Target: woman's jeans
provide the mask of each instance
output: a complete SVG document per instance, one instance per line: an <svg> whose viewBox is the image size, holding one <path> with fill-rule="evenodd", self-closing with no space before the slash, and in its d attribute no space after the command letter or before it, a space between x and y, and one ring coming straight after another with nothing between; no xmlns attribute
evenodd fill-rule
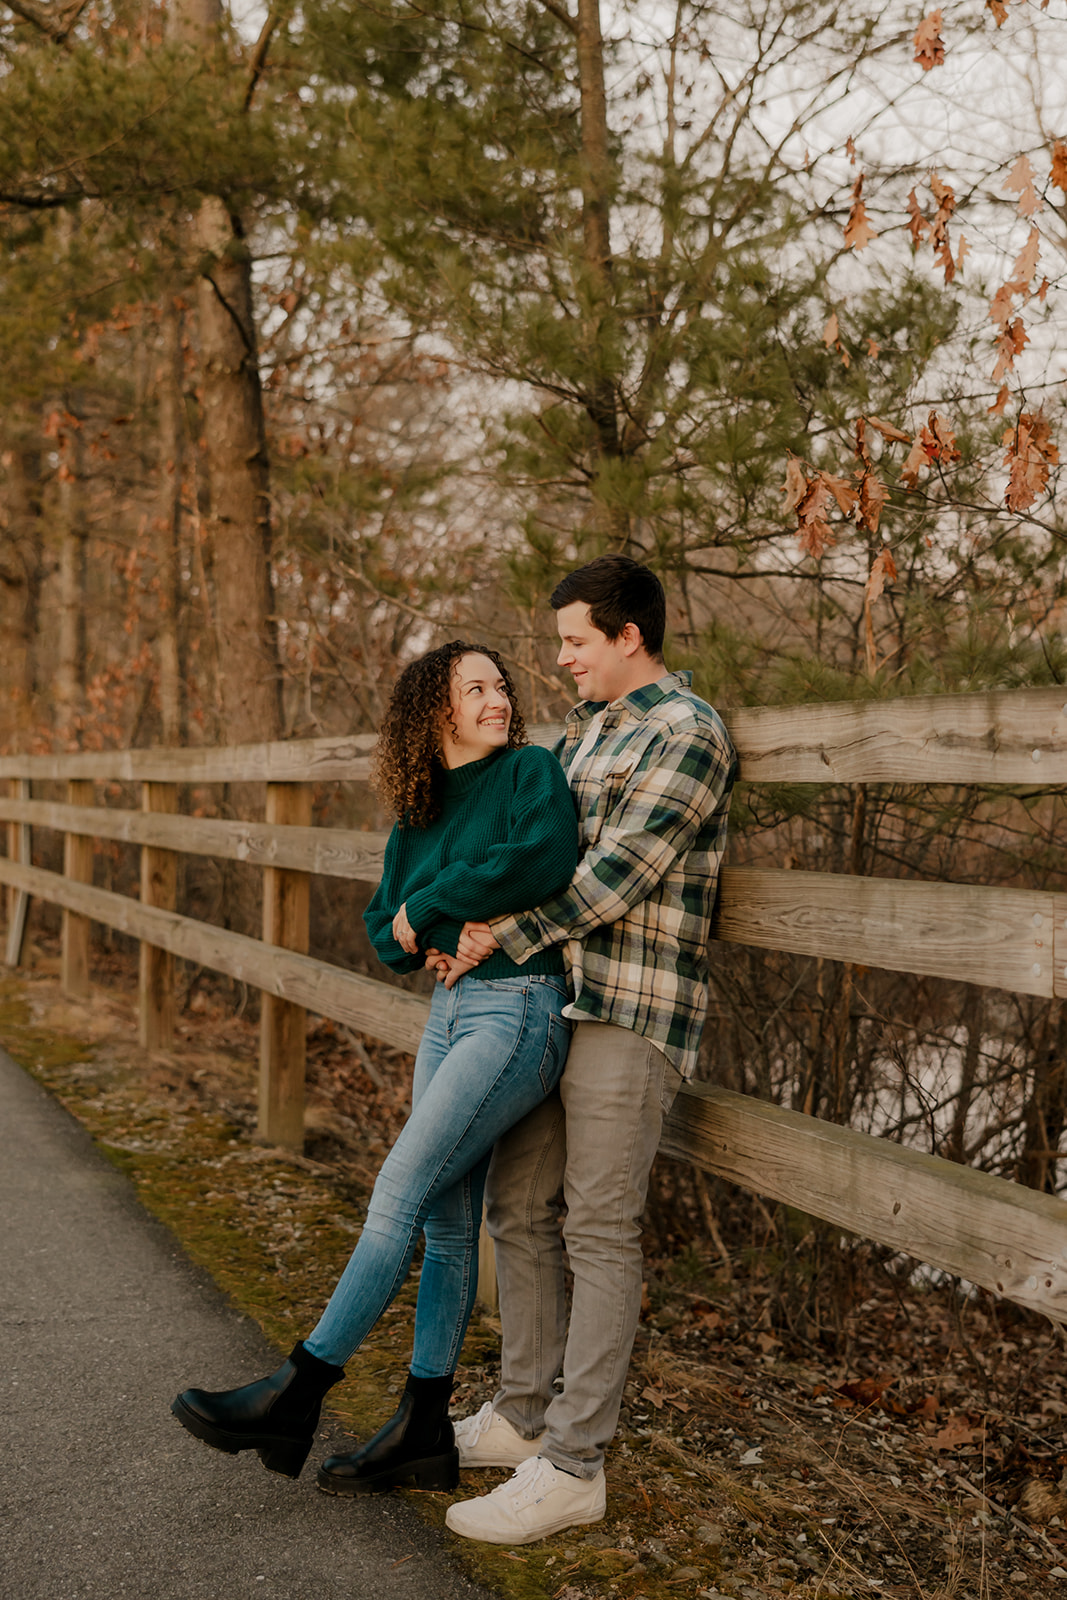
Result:
<svg viewBox="0 0 1067 1600"><path fill-rule="evenodd" d="M415 1063L412 1113L378 1173L361 1236L329 1302L305 1346L317 1358L340 1367L349 1359L404 1283L420 1232L426 1234L411 1369L416 1377L439 1377L454 1372L472 1308L477 1282L477 1247L486 1174L495 1141L546 1097L560 1079L569 1044L570 1024L560 1015L569 998L563 977L519 976L489 981L465 974L451 991L438 984Z"/></svg>

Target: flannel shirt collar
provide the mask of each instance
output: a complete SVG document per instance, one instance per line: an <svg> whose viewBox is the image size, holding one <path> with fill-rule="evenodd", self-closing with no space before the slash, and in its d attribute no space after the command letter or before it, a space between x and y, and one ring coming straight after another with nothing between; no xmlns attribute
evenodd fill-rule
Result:
<svg viewBox="0 0 1067 1600"><path fill-rule="evenodd" d="M639 688L613 702L582 701L567 714L566 723L580 726L602 711L606 713L603 724L605 729L617 726L628 713L639 719L657 706L674 691L690 689L693 675L688 669L666 673L656 681Z"/></svg>

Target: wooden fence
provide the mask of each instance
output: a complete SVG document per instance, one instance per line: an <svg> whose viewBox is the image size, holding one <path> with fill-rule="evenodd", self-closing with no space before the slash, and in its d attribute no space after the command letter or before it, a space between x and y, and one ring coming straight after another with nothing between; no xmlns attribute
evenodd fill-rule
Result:
<svg viewBox="0 0 1067 1600"><path fill-rule="evenodd" d="M305 1019L308 1009L413 1052L428 1014L427 1001L307 955L310 874L378 881L385 835L309 826L313 783L366 781L373 736L215 749L143 750L0 758L8 854L0 860L0 882L8 886L7 962L18 965L32 895L63 908L62 982L73 996L87 993L90 919L140 940L139 1034L147 1048L165 1045L174 1029L174 957L224 972L263 991L258 1132L266 1141L298 1148L302 1142ZM773 1199L970 1280L1061 1322L1067 1322L1067 1203L998 1178L736 1093L701 1084L683 1089L663 1134L663 1150ZM992 986L1040 996L1067 998L1067 894L733 866L724 871L714 939ZM1067 691L1041 690L735 711L727 719L747 782L1055 785L1067 783ZM181 852L238 860L263 868L263 940L209 926L175 911L176 863ZM178 785L265 783L265 821L226 821L178 815ZM141 846L139 900L92 886L93 839L117 840ZM65 842L63 874L31 865L31 826L59 830ZM140 812L95 805L95 785L116 780L141 784ZM66 804L32 799L33 782L67 782ZM531 735L548 744L559 730L542 726Z"/></svg>

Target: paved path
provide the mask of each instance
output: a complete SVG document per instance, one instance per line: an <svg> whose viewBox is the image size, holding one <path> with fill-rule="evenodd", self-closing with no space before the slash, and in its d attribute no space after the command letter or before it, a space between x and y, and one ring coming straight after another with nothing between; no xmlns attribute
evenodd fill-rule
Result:
<svg viewBox="0 0 1067 1600"><path fill-rule="evenodd" d="M255 1325L232 1311L209 1280L186 1260L171 1235L141 1208L128 1182L97 1154L83 1130L0 1051L0 1597L4 1600L119 1600L468 1600L489 1595L457 1572L439 1538L399 1496L341 1500L316 1491L312 1467L329 1451L326 1427L297 1483L264 1471L255 1455L225 1456L192 1440L169 1414L170 1399L191 1381L216 1388L270 1371L278 1362Z"/></svg>

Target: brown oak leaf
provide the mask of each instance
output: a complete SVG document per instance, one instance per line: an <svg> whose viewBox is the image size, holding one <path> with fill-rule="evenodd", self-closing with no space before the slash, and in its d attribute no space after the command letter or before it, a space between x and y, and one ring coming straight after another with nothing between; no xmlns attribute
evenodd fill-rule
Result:
<svg viewBox="0 0 1067 1600"><path fill-rule="evenodd" d="M871 605L880 598L887 584L896 581L898 575L893 558L888 546L884 546L872 564L865 586L865 595Z"/></svg>
<svg viewBox="0 0 1067 1600"><path fill-rule="evenodd" d="M917 250L930 230L930 224L920 209L918 203L914 187L909 193L907 202L909 215L908 228L912 236L913 248Z"/></svg>
<svg viewBox="0 0 1067 1600"><path fill-rule="evenodd" d="M911 436L899 428L873 415L869 415L865 418L869 425L880 433L889 441L908 442Z"/></svg>
<svg viewBox="0 0 1067 1600"><path fill-rule="evenodd" d="M846 517L850 515L858 501L859 495L857 489L846 479L822 471L819 475L822 481L830 490L840 510Z"/></svg>
<svg viewBox="0 0 1067 1600"><path fill-rule="evenodd" d="M986 7L992 12L998 29L1002 26L1007 17L1007 6L1004 0L986 0Z"/></svg>
<svg viewBox="0 0 1067 1600"><path fill-rule="evenodd" d="M1020 154L1016 160L1003 185L1006 189L1018 193L1017 207L1021 215L1029 217L1043 208L1043 203L1036 190L1033 169L1029 159L1025 154Z"/></svg>
<svg viewBox="0 0 1067 1600"><path fill-rule="evenodd" d="M794 510L807 491L808 483L800 461L795 456L790 456L787 463L786 474L786 479L783 489L786 499L784 509L787 513Z"/></svg>
<svg viewBox="0 0 1067 1600"><path fill-rule="evenodd" d="M944 44L940 36L943 15L939 9L929 13L918 26L914 39L914 60L926 71L944 62L945 56Z"/></svg>
<svg viewBox="0 0 1067 1600"><path fill-rule="evenodd" d="M808 484L807 494L797 507L798 523L798 539L803 549L815 559L819 559L827 548L835 542L833 531L826 520L832 495L828 487L817 477Z"/></svg>
<svg viewBox="0 0 1067 1600"><path fill-rule="evenodd" d="M866 247L877 234L870 226L862 196L864 174L860 173L852 190L852 204L848 220L844 230L844 238L847 245L857 252Z"/></svg>
<svg viewBox="0 0 1067 1600"><path fill-rule="evenodd" d="M1036 270L1040 247L1040 235L1037 227L1032 225L1028 239L1013 265L1011 280L1007 286L1019 294L1025 293Z"/></svg>
<svg viewBox="0 0 1067 1600"><path fill-rule="evenodd" d="M925 427L915 438L908 455L901 468L901 481L906 487L913 488L917 486L919 470L929 466L932 459L926 448L925 439L929 436L928 431Z"/></svg>
<svg viewBox="0 0 1067 1600"><path fill-rule="evenodd" d="M863 474L860 481L859 498L859 521L872 533L877 531L883 506L888 498L888 490L880 478L873 471L869 470Z"/></svg>
<svg viewBox="0 0 1067 1600"><path fill-rule="evenodd" d="M1067 143L1063 140L1056 140L1053 147L1050 180L1054 185L1067 193Z"/></svg>
<svg viewBox="0 0 1067 1600"><path fill-rule="evenodd" d="M1007 327L996 342L998 358L992 374L992 381L998 383L1014 366L1014 360L1029 341L1021 317L1016 317L1009 327Z"/></svg>
<svg viewBox="0 0 1067 1600"><path fill-rule="evenodd" d="M1051 426L1041 411L1034 413L1022 413L1016 426L1005 431L1003 441L1007 446L1004 464L1009 467L1009 483L1004 498L1010 511L1020 511L1029 507L1047 487L1050 466L1059 462L1059 450L1051 440Z"/></svg>

